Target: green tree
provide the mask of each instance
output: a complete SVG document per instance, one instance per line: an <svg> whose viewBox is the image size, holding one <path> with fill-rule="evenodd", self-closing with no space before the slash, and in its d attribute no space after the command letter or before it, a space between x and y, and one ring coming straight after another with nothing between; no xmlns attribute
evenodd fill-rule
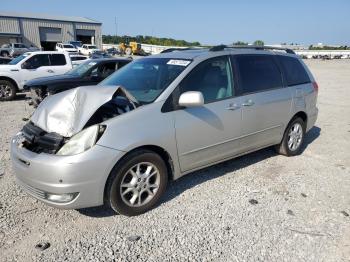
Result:
<svg viewBox="0 0 350 262"><path fill-rule="evenodd" d="M198 41L194 42L188 42L184 40L177 40L170 38L161 38L150 36L136 35L138 36L126 36L128 35L120 36L104 35L102 36L103 40L103 43L108 44L118 44L118 43L135 41L139 43L150 44L154 45L175 46L199 46L201 45Z"/></svg>
<svg viewBox="0 0 350 262"><path fill-rule="evenodd" d="M264 42L261 40L257 40L255 41L254 41L253 45L260 46L264 46Z"/></svg>
<svg viewBox="0 0 350 262"><path fill-rule="evenodd" d="M243 46L248 45L248 43L246 42L241 41L237 41L232 43L234 44L232 45L236 45Z"/></svg>

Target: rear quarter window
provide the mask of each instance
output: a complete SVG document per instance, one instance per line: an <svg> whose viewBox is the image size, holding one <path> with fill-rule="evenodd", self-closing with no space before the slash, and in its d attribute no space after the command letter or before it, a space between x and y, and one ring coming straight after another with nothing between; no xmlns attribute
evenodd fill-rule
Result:
<svg viewBox="0 0 350 262"><path fill-rule="evenodd" d="M281 74L280 70L274 60L272 56L266 55L238 55L235 56L240 82L240 89L243 94L258 92L271 89L279 88L283 87Z"/></svg>
<svg viewBox="0 0 350 262"><path fill-rule="evenodd" d="M303 84L308 83L312 82L311 81L305 69L299 60L299 59L293 57L283 56L278 56L278 59L281 65L285 78L285 79L287 86L291 86Z"/></svg>
<svg viewBox="0 0 350 262"><path fill-rule="evenodd" d="M66 60L64 55L62 54L51 54L50 57L50 61L52 66L61 66L66 65Z"/></svg>

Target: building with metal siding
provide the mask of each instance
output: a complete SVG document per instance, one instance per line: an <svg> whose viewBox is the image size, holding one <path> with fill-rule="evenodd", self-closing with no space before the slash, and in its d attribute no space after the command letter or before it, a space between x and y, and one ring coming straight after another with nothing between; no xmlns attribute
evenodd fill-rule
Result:
<svg viewBox="0 0 350 262"><path fill-rule="evenodd" d="M31 45L44 48L42 49L53 49L57 42L65 42L77 40L87 44L94 44L101 48L102 46L102 38L101 23L88 18L80 17L58 16L53 16L42 14L16 13L12 12L6 12L0 11L0 44L8 43L21 42L27 45Z"/></svg>

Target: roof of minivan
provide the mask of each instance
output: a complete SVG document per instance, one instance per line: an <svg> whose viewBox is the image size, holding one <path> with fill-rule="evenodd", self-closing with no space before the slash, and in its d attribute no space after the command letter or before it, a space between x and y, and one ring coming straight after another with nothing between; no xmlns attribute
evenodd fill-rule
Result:
<svg viewBox="0 0 350 262"><path fill-rule="evenodd" d="M165 53L161 53L156 55L150 56L153 58L159 58L182 59L194 59L198 57L207 57L216 56L215 54L221 55L228 54L269 54L271 55L278 54L290 56L297 56L294 54L290 54L283 52L285 51L265 50L257 50L253 48L252 49L246 48L229 48L219 51L211 51L207 48L199 48L197 49L183 50L178 50L170 52Z"/></svg>
<svg viewBox="0 0 350 262"><path fill-rule="evenodd" d="M132 59L128 58L118 57L114 57L116 58L110 57L112 58L102 58L92 59L86 60L92 62L92 61L97 62L103 62L107 61L105 62L112 61L110 62L117 61L132 61Z"/></svg>

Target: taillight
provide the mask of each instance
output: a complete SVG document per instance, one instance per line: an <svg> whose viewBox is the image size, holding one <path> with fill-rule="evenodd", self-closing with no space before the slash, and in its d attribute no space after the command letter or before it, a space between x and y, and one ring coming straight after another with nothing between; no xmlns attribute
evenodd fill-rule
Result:
<svg viewBox="0 0 350 262"><path fill-rule="evenodd" d="M317 82L314 82L312 83L315 91L318 92L319 87L318 86Z"/></svg>

